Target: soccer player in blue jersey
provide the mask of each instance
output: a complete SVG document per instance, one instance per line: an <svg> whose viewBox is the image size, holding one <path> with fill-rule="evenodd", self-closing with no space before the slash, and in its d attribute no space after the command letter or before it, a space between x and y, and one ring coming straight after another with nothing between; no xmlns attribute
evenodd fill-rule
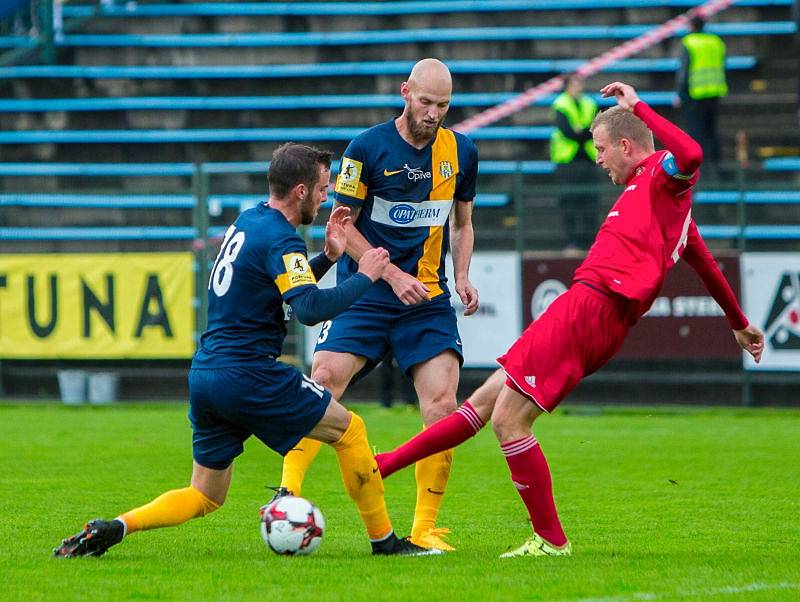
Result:
<svg viewBox="0 0 800 602"><path fill-rule="evenodd" d="M243 442L253 434L279 454L285 454L304 437L329 444L335 449L346 489L358 507L372 543L373 555L426 555L432 552L395 536L384 502L382 481L371 451L362 419L341 406L324 387L278 359L286 333L283 302L288 302L300 322L308 325L333 318L369 290L389 265L389 253L381 247L364 252L352 274L333 289L319 290L315 283L345 251L346 229L350 221L348 207L335 208L327 225L324 253L308 261L305 243L295 230L299 224L311 224L326 197L330 176L330 153L302 145L288 143L276 149L268 172L270 200L242 213L226 233L210 276L208 328L202 337L189 374L190 417L193 433L193 470L189 487L168 491L151 502L108 521L92 520L76 535L64 540L53 554L60 557L99 556L132 532L176 525L216 510L224 503L231 479L233 460L243 452Z"/></svg>
<svg viewBox="0 0 800 602"><path fill-rule="evenodd" d="M370 128L351 141L343 157L336 187L336 205L350 207L353 223L347 225L347 254L338 261L338 282L343 282L355 272L358 260L374 246L388 249L391 260L380 281L338 318L323 324L315 350L312 377L340 399L348 384L378 364L391 347L401 369L413 378L425 426L455 411L459 369L463 360L461 342L445 276L445 258L448 246L452 249L456 292L463 303L465 316L473 314L478 308L478 294L467 273L473 249L472 204L475 193L478 160L477 149L470 139L442 126L450 104L452 85L449 69L437 59L424 59L415 65L407 81L399 88L406 105L400 117ZM448 530L436 528L436 520L450 472L452 451L446 451L416 463L417 501L411 540L421 546L445 550L454 549L442 539ZM306 471L321 446L315 441L304 441L285 456L281 490L299 494Z"/></svg>

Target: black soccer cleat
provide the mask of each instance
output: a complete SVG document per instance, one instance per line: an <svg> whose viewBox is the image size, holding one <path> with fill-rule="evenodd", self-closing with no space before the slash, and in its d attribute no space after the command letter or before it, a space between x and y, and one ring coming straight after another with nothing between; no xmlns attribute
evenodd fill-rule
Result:
<svg viewBox="0 0 800 602"><path fill-rule="evenodd" d="M372 555L415 556L426 556L441 555L445 553L441 550L424 548L413 543L407 538L398 538L393 532L389 537L381 541L376 542L372 542Z"/></svg>
<svg viewBox="0 0 800 602"><path fill-rule="evenodd" d="M267 486L267 489L271 489L275 492L272 498L265 506L270 504L283 497L292 496L294 495L292 491L289 490L285 487L277 487Z"/></svg>
<svg viewBox="0 0 800 602"><path fill-rule="evenodd" d="M70 558L80 556L101 556L112 546L120 542L124 535L124 524L118 520L107 521L96 519L87 523L82 531L77 534L62 541L61 545L53 550L53 556L63 558Z"/></svg>

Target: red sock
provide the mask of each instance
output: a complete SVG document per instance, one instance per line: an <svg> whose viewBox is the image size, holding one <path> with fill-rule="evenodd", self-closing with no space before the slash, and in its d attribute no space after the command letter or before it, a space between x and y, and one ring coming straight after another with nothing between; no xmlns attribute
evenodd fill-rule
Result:
<svg viewBox="0 0 800 602"><path fill-rule="evenodd" d="M395 472L433 454L453 448L476 434L485 424L468 401L465 401L457 411L438 421L408 441L392 451L376 455L375 458L383 478L386 478Z"/></svg>
<svg viewBox="0 0 800 602"><path fill-rule="evenodd" d="M535 532L554 546L562 546L568 542L561 526L553 497L551 476L546 459L535 437L531 435L522 439L505 443L501 447L511 472L511 477L528 511Z"/></svg>

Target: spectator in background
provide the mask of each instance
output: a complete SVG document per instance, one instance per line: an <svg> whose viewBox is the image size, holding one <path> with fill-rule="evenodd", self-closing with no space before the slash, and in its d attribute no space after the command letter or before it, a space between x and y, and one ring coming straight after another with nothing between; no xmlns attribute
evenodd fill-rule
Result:
<svg viewBox="0 0 800 602"><path fill-rule="evenodd" d="M550 141L550 157L556 168L556 181L559 187L559 200L564 222L568 249L588 249L597 229L596 221L598 198L594 186L596 182L595 149L589 128L598 110L597 104L592 98L584 94L584 79L576 74L566 75L564 92L557 97L551 106L551 118L555 126Z"/></svg>
<svg viewBox="0 0 800 602"><path fill-rule="evenodd" d="M700 143L704 153L705 165L714 171L719 163L720 151L718 127L719 99L727 95L728 90L725 74L725 63L726 47L720 37L703 31L705 21L699 16L693 16L689 24L690 32L683 38L679 68L676 80L677 96L676 107L683 110L685 127L688 134Z"/></svg>

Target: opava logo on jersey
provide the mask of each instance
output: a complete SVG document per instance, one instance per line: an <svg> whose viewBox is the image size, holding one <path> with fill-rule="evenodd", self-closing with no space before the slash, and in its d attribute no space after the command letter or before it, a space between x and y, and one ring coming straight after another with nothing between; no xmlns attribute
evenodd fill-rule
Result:
<svg viewBox="0 0 800 602"><path fill-rule="evenodd" d="M363 168L363 163L343 156L335 190L336 192L352 196L357 196L361 173Z"/></svg>
<svg viewBox="0 0 800 602"><path fill-rule="evenodd" d="M406 171L408 180L419 181L426 179L431 179L431 171L424 171L420 168L414 167L410 167L406 162L401 169L395 170L384 169L383 175L386 177L390 177Z"/></svg>
<svg viewBox="0 0 800 602"><path fill-rule="evenodd" d="M401 224L407 224L413 222L416 216L416 210L413 206L406 204L397 204L390 209L389 214L390 219L396 223Z"/></svg>
<svg viewBox="0 0 800 602"><path fill-rule="evenodd" d="M786 272L782 274L778 285L764 325L765 337L775 350L800 350L800 274Z"/></svg>

